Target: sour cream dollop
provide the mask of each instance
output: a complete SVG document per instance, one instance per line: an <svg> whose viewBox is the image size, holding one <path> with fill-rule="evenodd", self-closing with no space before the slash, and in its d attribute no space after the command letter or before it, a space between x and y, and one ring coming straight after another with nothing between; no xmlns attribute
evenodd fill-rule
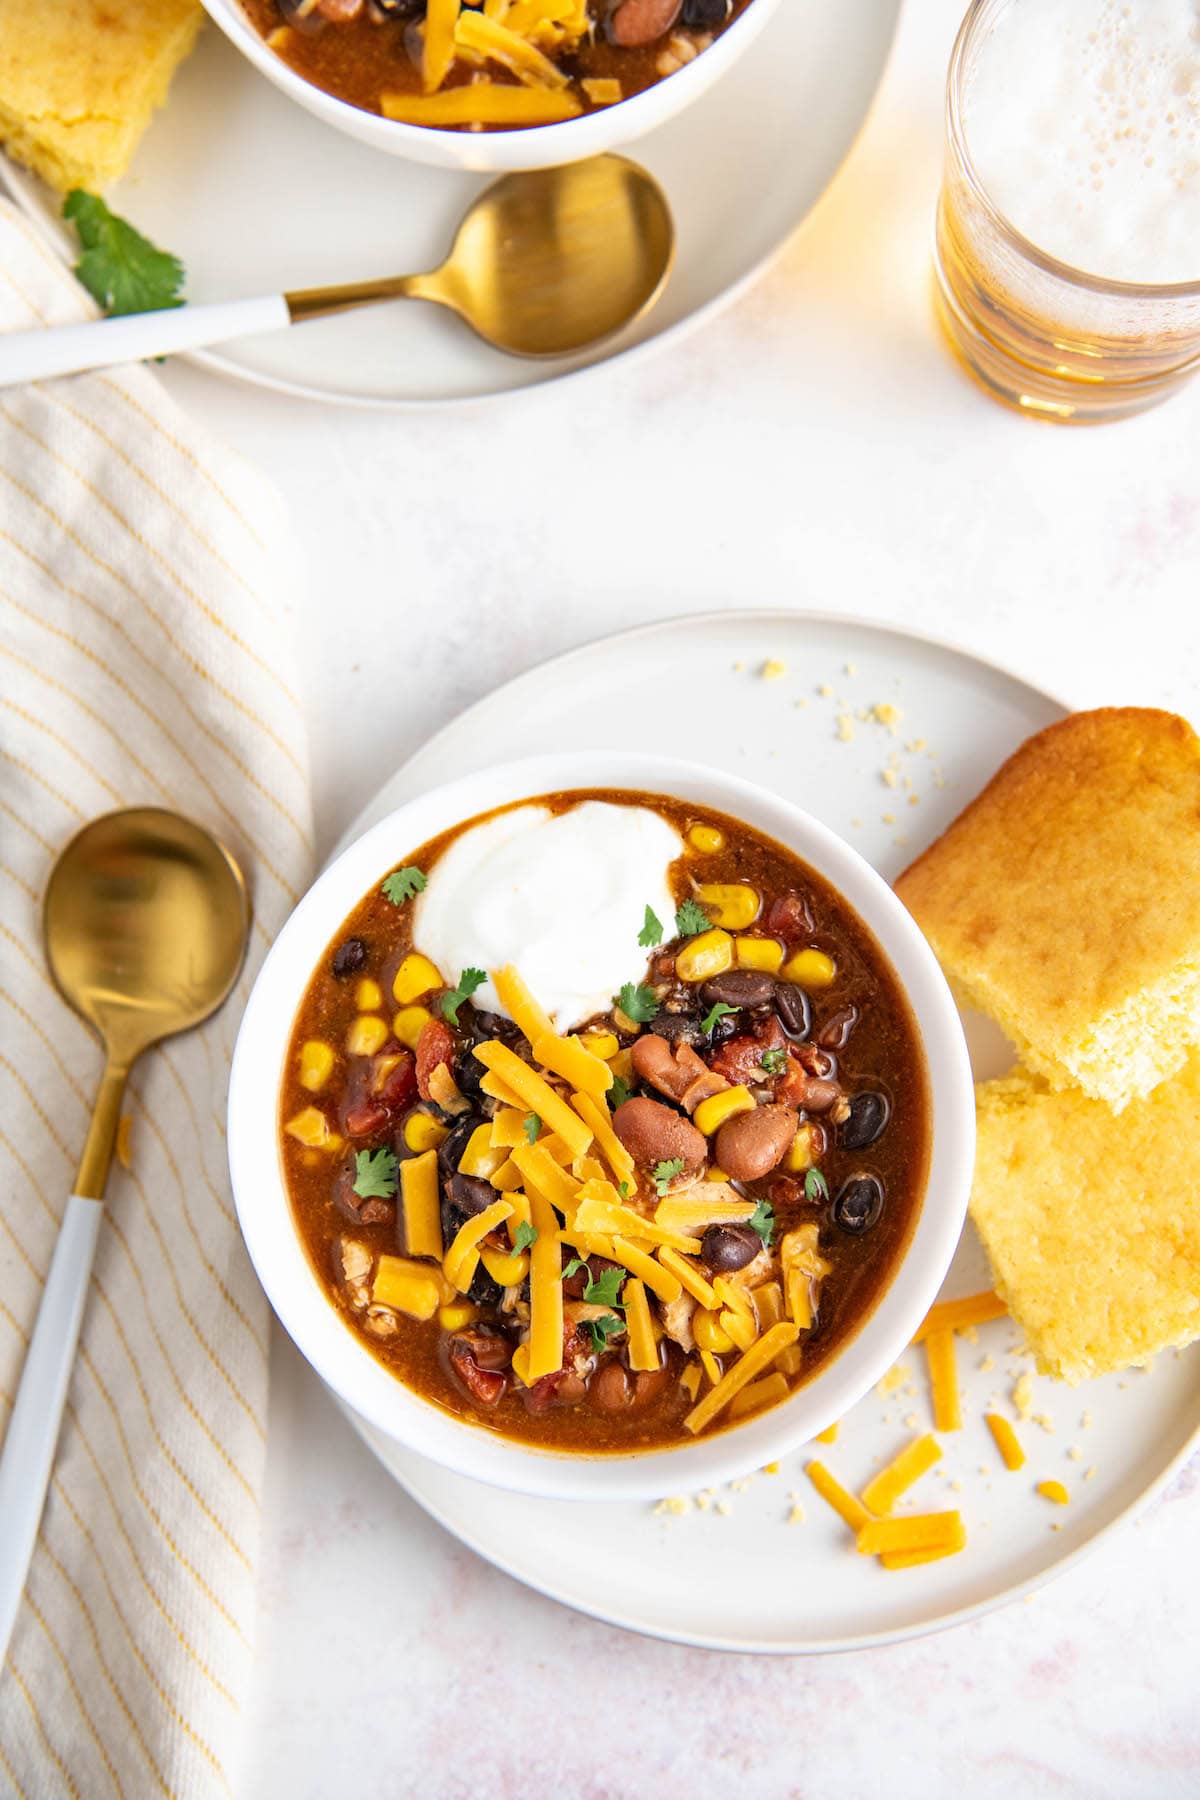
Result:
<svg viewBox="0 0 1200 1800"><path fill-rule="evenodd" d="M648 951L637 943L649 904L671 937L675 907L668 880L669 865L683 852L679 835L661 815L644 807L587 800L558 815L533 804L507 812L463 832L436 863L416 904L414 946L433 960L448 982L456 982L467 966L490 970L513 964L561 1033L608 1009L624 982L641 979ZM476 1006L507 1015L489 979L473 996Z"/></svg>

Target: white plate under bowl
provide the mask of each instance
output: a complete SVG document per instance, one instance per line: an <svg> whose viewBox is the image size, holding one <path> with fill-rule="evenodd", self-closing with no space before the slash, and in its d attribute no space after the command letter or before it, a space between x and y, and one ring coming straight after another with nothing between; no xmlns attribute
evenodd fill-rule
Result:
<svg viewBox="0 0 1200 1800"><path fill-rule="evenodd" d="M402 301L197 353L196 360L224 373L305 397L387 408L460 401L534 386L678 331L734 297L805 218L839 167L869 109L892 41L901 0L787 0L737 65L683 115L630 147L665 186L679 229L677 263L662 299L628 334L582 358L534 363L510 358L483 345L465 326L437 307ZM487 179L410 163L356 143L314 118L263 79L218 31L209 25L138 150L131 171L109 194L110 202L153 239L184 259L189 299L208 301L426 268L442 260L460 216ZM20 204L70 253L55 197L24 171L3 162L4 179Z"/></svg>
<svg viewBox="0 0 1200 1800"><path fill-rule="evenodd" d="M1030 1459L1022 1472L1004 1472L983 1419L988 1409L1014 1417L1012 1386L1031 1368L1007 1319L957 1341L965 1427L940 1437L946 1454L903 1503L915 1509L961 1507L969 1530L968 1550L942 1563L891 1573L855 1553L848 1532L807 1484L804 1451L676 1516L639 1505L549 1502L509 1495L450 1474L354 1420L386 1468L431 1515L484 1558L547 1595L598 1618L662 1638L726 1650L781 1653L824 1652L911 1637L965 1619L1038 1586L1074 1562L1118 1521L1147 1502L1194 1446L1200 1426L1199 1352L1163 1356L1152 1369L1070 1388L1034 1376L1029 1420L1016 1426ZM388 782L350 830L355 835L416 792L494 760L544 751L548 744L677 753L688 743L712 762L782 793L849 838L889 879L940 830L1024 737L1064 715L1063 705L1024 682L962 652L885 627L787 611L694 616L610 638L532 670L466 712L435 737ZM843 1421L837 1442L814 1452L855 1488L917 1432L932 1429L923 1351L906 1352L894 1392L870 1395ZM983 1253L969 1227L943 1293L960 1295L988 1285ZM999 1036L968 1020L977 1074L996 1074L1011 1060ZM1062 1509L1036 1495L1035 1483L1050 1476L1066 1482L1072 1501ZM890 725L871 713L880 704L902 712ZM760 672L769 661L785 665L771 680ZM696 1570L720 1570L719 1580L697 1581ZM805 1519L787 1522L797 1503Z"/></svg>

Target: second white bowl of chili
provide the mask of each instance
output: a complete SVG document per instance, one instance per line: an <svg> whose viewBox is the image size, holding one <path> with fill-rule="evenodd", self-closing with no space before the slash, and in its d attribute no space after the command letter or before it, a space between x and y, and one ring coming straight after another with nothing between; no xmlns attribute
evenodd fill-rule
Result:
<svg viewBox="0 0 1200 1800"><path fill-rule="evenodd" d="M697 1490L761 1466L823 1431L879 1379L913 1335L939 1288L962 1228L974 1159L974 1089L958 1013L926 941L892 891L850 846L791 803L736 778L684 762L620 752L537 758L490 769L410 801L338 855L295 910L260 971L241 1027L230 1086L229 1150L239 1217L253 1262L279 1318L309 1361L346 1403L395 1439L472 1478L551 1497L641 1499Z"/></svg>

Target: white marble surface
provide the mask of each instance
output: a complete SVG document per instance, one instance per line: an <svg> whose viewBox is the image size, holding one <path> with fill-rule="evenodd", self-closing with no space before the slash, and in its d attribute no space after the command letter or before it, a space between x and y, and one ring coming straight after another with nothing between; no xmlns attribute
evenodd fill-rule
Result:
<svg viewBox="0 0 1200 1800"><path fill-rule="evenodd" d="M645 619L704 608L772 603L840 609L918 625L993 655L1081 703L1133 699L1199 710L1200 387L1138 421L1081 432L1034 424L996 408L961 377L935 336L929 308L928 247L940 152L940 90L959 0L911 0L884 89L863 138L823 205L768 277L723 320L630 370L615 368L515 400L447 414L391 418L319 409L241 390L182 367L166 375L179 397L275 477L292 503L308 584L297 604L323 850L384 775L463 705L546 655ZM873 1795L1168 1800L1200 1792L1196 1465L1145 1518L1033 1601L924 1642L846 1658L771 1663L655 1645L566 1613L484 1566L433 1526L382 1474L287 1345L277 1345L261 1620L261 1673L249 1735L246 1795L618 1796L721 1793L855 1800Z"/></svg>

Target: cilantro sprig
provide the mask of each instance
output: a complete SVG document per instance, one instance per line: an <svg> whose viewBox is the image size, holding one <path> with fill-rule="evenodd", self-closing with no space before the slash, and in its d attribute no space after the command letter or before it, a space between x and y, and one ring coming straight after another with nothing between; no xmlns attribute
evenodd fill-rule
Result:
<svg viewBox="0 0 1200 1800"><path fill-rule="evenodd" d="M486 972L477 968L467 968L462 972L458 986L443 996L441 1006L443 1016L454 1025L458 1025L458 1012L461 1005L472 996L487 979Z"/></svg>
<svg viewBox="0 0 1200 1800"><path fill-rule="evenodd" d="M389 875L383 882L381 890L385 898L398 907L426 888L427 879L420 869L414 866L406 866Z"/></svg>
<svg viewBox="0 0 1200 1800"><path fill-rule="evenodd" d="M622 987L619 994L614 1000L614 1004L634 1023L641 1024L650 1022L660 1010L659 1002L649 985L627 982Z"/></svg>
<svg viewBox="0 0 1200 1800"><path fill-rule="evenodd" d="M662 1197L666 1195L670 1182L684 1170L685 1164L683 1157L677 1157L672 1159L659 1161L654 1167L652 1174L658 1195Z"/></svg>
<svg viewBox="0 0 1200 1800"><path fill-rule="evenodd" d="M691 897L683 901L677 910L675 922L677 936L684 937L696 936L710 929L711 921L703 907Z"/></svg>
<svg viewBox="0 0 1200 1800"><path fill-rule="evenodd" d="M606 1098L610 1111L615 1112L630 1096L632 1088L619 1076L614 1073L611 1085L607 1093Z"/></svg>
<svg viewBox="0 0 1200 1800"><path fill-rule="evenodd" d="M648 903L645 908L643 925L638 937L638 944L643 947L657 947L663 942L664 927Z"/></svg>
<svg viewBox="0 0 1200 1800"><path fill-rule="evenodd" d="M759 1200L754 1212L746 1222L759 1236L765 1247L769 1248L772 1242L776 1222L772 1206L765 1200Z"/></svg>
<svg viewBox="0 0 1200 1800"><path fill-rule="evenodd" d="M582 1321L583 1327L591 1339L593 1352L599 1355L610 1347L610 1340L620 1335L626 1328L623 1320L610 1312L599 1317Z"/></svg>
<svg viewBox="0 0 1200 1800"><path fill-rule="evenodd" d="M702 1022L700 1028L703 1034L707 1036L711 1033L720 1019L738 1010L735 1006L722 1002L716 1002Z"/></svg>
<svg viewBox="0 0 1200 1800"><path fill-rule="evenodd" d="M398 1158L389 1148L383 1147L373 1151L365 1150L356 1152L353 1190L359 1198L391 1198L396 1194L398 1186Z"/></svg>
<svg viewBox="0 0 1200 1800"><path fill-rule="evenodd" d="M804 1189L806 1198L811 1202L826 1202L830 1199L828 1184L824 1176L820 1170L814 1167L807 1170L804 1179Z"/></svg>
<svg viewBox="0 0 1200 1800"><path fill-rule="evenodd" d="M784 1048L774 1048L763 1051L760 1061L763 1072L769 1076L775 1076L781 1074L785 1071L788 1060L788 1051Z"/></svg>
<svg viewBox="0 0 1200 1800"><path fill-rule="evenodd" d="M181 291L185 277L184 265L176 256L159 249L122 217L112 212L101 198L78 187L68 193L63 205L63 217L74 225L83 251L74 268L77 278L110 317L178 307L184 304Z"/></svg>
<svg viewBox="0 0 1200 1800"><path fill-rule="evenodd" d="M536 1229L530 1222L523 1220L518 1223L513 1241L513 1253L518 1254L530 1248L537 1241L538 1233Z"/></svg>
<svg viewBox="0 0 1200 1800"><path fill-rule="evenodd" d="M542 1122L538 1114L532 1111L525 1115L523 1122L524 1135L528 1143L532 1145L536 1143L541 1130Z"/></svg>

